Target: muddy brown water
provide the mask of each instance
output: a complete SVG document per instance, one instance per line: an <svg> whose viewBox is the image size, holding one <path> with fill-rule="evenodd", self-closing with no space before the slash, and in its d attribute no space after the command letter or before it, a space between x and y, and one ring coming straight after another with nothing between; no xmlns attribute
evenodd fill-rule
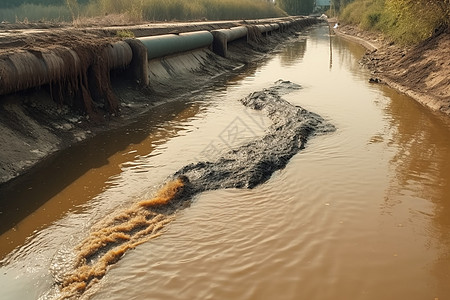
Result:
<svg viewBox="0 0 450 300"><path fill-rule="evenodd" d="M186 101L169 103L144 116L131 126L104 135L62 153L6 196L19 203L27 199L36 204L19 206L25 216L12 228L4 228L0 239L1 263L0 284L3 299L51 299L58 296L54 275L71 258L75 246L99 220L151 196L167 177L189 163L217 158L228 151L264 134L271 121L257 112L245 108L238 100L281 79L299 83L303 88L282 97L292 103L318 114L337 127L337 131L309 139L305 148L292 158L285 168L274 173L270 180L253 189L233 189L209 191L196 195L190 206L178 212L159 236L127 252L85 296L100 299L448 299L450 293L450 122L418 105L411 99L384 86L368 84L369 75L357 62L364 52L361 47L336 37L328 37L328 27L316 27L280 49L266 61L244 70L225 85L193 94ZM2 211L2 220L15 221Z"/></svg>

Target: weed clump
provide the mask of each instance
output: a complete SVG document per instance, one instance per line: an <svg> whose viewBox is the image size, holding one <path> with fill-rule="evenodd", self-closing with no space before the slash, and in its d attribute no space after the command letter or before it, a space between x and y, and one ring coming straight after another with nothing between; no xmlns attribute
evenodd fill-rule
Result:
<svg viewBox="0 0 450 300"><path fill-rule="evenodd" d="M124 38L134 38L135 36L133 32L128 30L118 30L116 33L117 37Z"/></svg>

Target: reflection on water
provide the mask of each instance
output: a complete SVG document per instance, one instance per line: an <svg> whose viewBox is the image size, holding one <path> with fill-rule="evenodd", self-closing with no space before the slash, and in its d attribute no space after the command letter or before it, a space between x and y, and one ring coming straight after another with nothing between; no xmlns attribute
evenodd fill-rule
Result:
<svg viewBox="0 0 450 300"><path fill-rule="evenodd" d="M97 156L88 167L82 166L78 173L54 190L54 194L67 192L64 199L77 195L81 205L57 208L55 216L47 216L37 209L34 225L19 237L20 243L35 230L34 237L5 260L1 270L0 288L5 299L35 299L51 290L54 280L48 268L59 268L55 257L64 258L87 234L94 223L114 210L148 198L167 176L188 163L202 159L201 153L237 118L250 127L253 134L262 134L261 126L253 125L258 113L248 116L237 100L282 78L299 84L304 88L286 96L286 100L323 116L338 128L335 133L310 139L305 150L293 157L285 169L275 173L267 183L253 190L221 190L204 193L195 198L191 207L180 212L160 237L129 251L107 274L92 299L176 299L181 298L194 299L314 299L409 300L450 298L450 137L450 122L428 111L409 98L381 85L368 84L369 74L357 62L365 51L362 47L336 37L329 37L327 27L316 27L260 64L250 66L221 87L205 91L202 96L187 103L169 104L166 109L173 111L169 119L156 115L126 129L100 139L98 143L77 150L63 167L69 169L84 160L76 157L98 149L111 154ZM136 135L129 144L121 140L124 135ZM217 144L218 155L228 150L224 145ZM1 247L4 254L10 251L2 239ZM246 142L254 136L241 136L239 141Z"/></svg>
<svg viewBox="0 0 450 300"><path fill-rule="evenodd" d="M382 208L384 212L390 213L398 206L405 210L409 208L411 218L410 222L414 223L413 218L431 220L426 229L429 245L438 249L439 253L432 268L432 273L438 281L438 289L441 293L448 292L450 261L449 251L450 247L450 158L450 122L441 116L437 116L433 113L425 110L421 106L405 96L397 94L388 88L383 88L384 94L394 99L386 104L385 110L390 130L389 146L397 150L390 162L391 167L395 175L391 179L390 185ZM423 204L427 205L432 204L432 210L423 210ZM422 202L422 205L412 206L414 202Z"/></svg>
<svg viewBox="0 0 450 300"><path fill-rule="evenodd" d="M344 67L348 68L353 73L357 73L361 71L361 66L358 59L355 59L355 57L361 57L365 53L365 49L360 46L356 44L351 43L336 36L331 36L331 39L333 51L335 58L336 66L339 70Z"/></svg>
<svg viewBox="0 0 450 300"><path fill-rule="evenodd" d="M296 41L295 41L288 47L283 48L281 53L280 60L281 66L286 67L287 67L295 63L298 63L304 56L306 49L306 38L303 38Z"/></svg>
<svg viewBox="0 0 450 300"><path fill-rule="evenodd" d="M390 129L389 146L395 147L397 151L391 161L391 165L395 170L396 177L392 178L391 187L394 194L412 194L424 199L434 202L440 206L448 204L445 200L449 186L450 170L450 154L448 150L450 146L450 141L447 137L449 133L449 122L438 117L431 112L424 111L420 105L412 102L410 98L399 95L392 95L392 91L386 88L384 92L387 96L395 97L395 101L388 102L385 109ZM395 203L388 204L388 206L395 205Z"/></svg>
<svg viewBox="0 0 450 300"><path fill-rule="evenodd" d="M156 108L133 124L115 131L102 134L94 139L84 142L58 154L40 168L11 185L6 187L1 192L0 212L6 212L0 215L0 258L22 243L34 232L47 226L60 218L69 211L76 212L82 209L82 205L106 189L111 184L107 181L113 176L121 172L121 164L128 162L136 157L149 155L159 145L163 144L172 137L177 135L184 128L180 126L164 126L165 122L179 123L188 120L199 113L200 108L197 104L176 102L169 105L164 105ZM17 213L5 213L13 211Z"/></svg>

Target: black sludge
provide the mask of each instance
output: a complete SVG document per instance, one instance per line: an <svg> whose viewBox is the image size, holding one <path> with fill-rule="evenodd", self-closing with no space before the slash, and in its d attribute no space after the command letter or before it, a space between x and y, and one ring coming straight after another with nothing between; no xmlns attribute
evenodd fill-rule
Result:
<svg viewBox="0 0 450 300"><path fill-rule="evenodd" d="M191 195L204 191L227 188L252 188L267 181L275 171L284 168L287 164L289 159L305 147L307 139L313 135L334 131L335 127L327 122L321 117L298 106L294 106L280 97L293 90L300 89L300 86L288 81L279 80L270 88L255 92L240 100L245 106L260 111L270 118L273 123L266 131L264 136L230 151L214 162L200 162L186 166L175 173L175 177L183 175L190 179Z"/></svg>

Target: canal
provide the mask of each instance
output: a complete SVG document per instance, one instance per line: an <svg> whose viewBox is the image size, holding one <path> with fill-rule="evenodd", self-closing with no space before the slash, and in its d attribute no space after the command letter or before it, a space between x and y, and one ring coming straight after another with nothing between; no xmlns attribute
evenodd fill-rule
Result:
<svg viewBox="0 0 450 300"><path fill-rule="evenodd" d="M0 287L3 299L58 299L58 287L66 262L72 259L77 246L91 230L101 230L103 218L126 210L135 203L150 198L167 178L184 166L199 161L214 161L232 149L263 136L272 121L257 111L248 109L238 101L251 93L271 86L280 79L299 84L301 88L282 96L285 100L318 114L336 127L336 131L311 137L304 148L266 182L252 189L220 189L196 194L189 206L175 213L156 237L126 252L83 296L93 299L408 299L448 299L450 293L450 122L384 85L369 84L370 74L358 63L365 50L360 46L329 34L328 26L321 25L311 28L278 49L266 59L239 71L225 83L154 108L131 125L99 136L60 153L10 190L3 192L2 199L26 204L14 207L19 219L10 211L1 211L2 231L0 238Z"/></svg>

